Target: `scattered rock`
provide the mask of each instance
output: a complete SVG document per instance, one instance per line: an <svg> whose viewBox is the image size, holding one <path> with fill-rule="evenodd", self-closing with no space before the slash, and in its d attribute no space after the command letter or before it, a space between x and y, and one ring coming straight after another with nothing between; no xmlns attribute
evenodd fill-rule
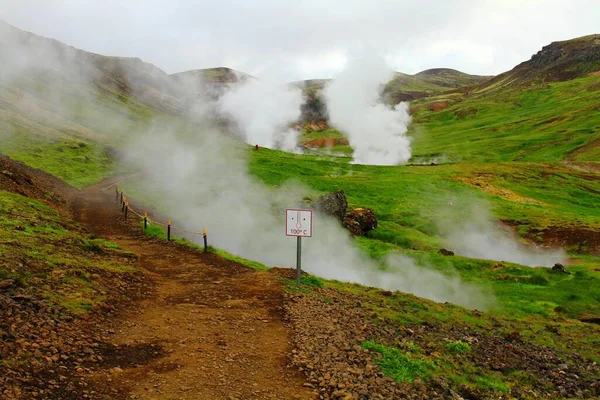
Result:
<svg viewBox="0 0 600 400"><path fill-rule="evenodd" d="M320 196L314 204L316 210L330 215L343 222L346 215L348 205L347 200L343 189L335 192L330 193Z"/></svg>
<svg viewBox="0 0 600 400"><path fill-rule="evenodd" d="M368 232L376 228L378 224L377 218L373 210L368 208L357 208L347 213L345 217L343 222L346 229L347 229L353 234L357 236L364 236Z"/></svg>
<svg viewBox="0 0 600 400"><path fill-rule="evenodd" d="M552 268L553 271L556 271L565 274L571 274L570 272L566 270L566 269L562 264L558 263L556 263Z"/></svg>
<svg viewBox="0 0 600 400"><path fill-rule="evenodd" d="M438 253L444 256L453 256L456 254L453 251L442 248L442 249L439 250Z"/></svg>
<svg viewBox="0 0 600 400"><path fill-rule="evenodd" d="M15 282L11 279L6 279L1 281L0 282L0 290L3 289L7 289L12 287L14 283Z"/></svg>

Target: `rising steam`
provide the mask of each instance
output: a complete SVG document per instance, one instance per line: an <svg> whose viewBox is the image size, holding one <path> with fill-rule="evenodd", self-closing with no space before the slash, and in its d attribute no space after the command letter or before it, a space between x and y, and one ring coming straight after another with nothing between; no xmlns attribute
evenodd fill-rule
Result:
<svg viewBox="0 0 600 400"><path fill-rule="evenodd" d="M311 190L298 184L288 183L277 189L267 187L247 172L246 148L217 132L207 132L191 137L166 133L163 126L130 144L130 158L149 173L147 184L158 200L158 209L167 210L175 221L188 229L197 230L204 226L209 227L211 243L232 253L273 266L294 266L296 240L285 236L285 208L297 206L299 200ZM493 303L493 297L474 285L463 282L458 276L443 274L425 266L419 266L410 258L398 255L390 256L385 262L388 270L382 271L378 263L356 248L348 234L337 221L320 214L314 221L314 237L303 241L303 269L322 277L358 283L393 290L401 290L440 301L447 301L472 308L485 309ZM174 198L180 199L176 208L170 201Z"/></svg>
<svg viewBox="0 0 600 400"><path fill-rule="evenodd" d="M566 254L562 249L554 250L544 249L521 243L511 230L501 225L493 219L487 207L478 204L472 208L470 218L455 222L452 227L445 230L446 245L460 255L467 257L512 262L533 267L550 267L557 263L564 263L566 259Z"/></svg>
<svg viewBox="0 0 600 400"><path fill-rule="evenodd" d="M360 164L383 165L397 165L407 162L411 155L410 138L406 136L407 127L410 122L407 103L400 103L395 108L391 108L381 102L380 93L382 85L390 81L393 72L386 67L384 60L376 56L370 55L355 59L327 88L325 95L331 124L341 130L348 136L349 142L354 150L354 162Z"/></svg>
<svg viewBox="0 0 600 400"><path fill-rule="evenodd" d="M297 144L298 130L290 127L299 120L301 113L300 108L303 102L302 92L299 88L258 80L250 80L235 85L220 98L218 105L223 114L237 123L237 129L246 142L253 145L257 144L261 146L289 151L295 151Z"/></svg>
<svg viewBox="0 0 600 400"><path fill-rule="evenodd" d="M43 129L48 144L71 137L97 143L101 137L124 153L134 166L149 173L135 182L149 191L156 209L174 220L175 225L192 230L209 229L211 244L236 254L274 266L294 266L296 241L285 236L284 209L295 205L312 190L298 184L287 183L278 188L269 187L249 174L247 164L248 146L220 132L223 112L236 120L248 143L289 149L295 146L295 137L287 133L290 125L299 119L302 100L300 91L258 82L249 82L226 92L216 105L207 100L211 95L197 97L198 82L177 82L156 68L133 59L104 58L73 50L59 43L36 39L39 46L31 47L29 34L22 33L9 44L16 61L9 65L10 57L3 59L0 84L9 101L0 136L15 138L16 121L36 133ZM315 218L313 238L304 241L303 268L319 276L414 293L440 301L447 301L473 308L485 309L493 298L478 287L464 282L457 276L443 274L400 255L393 255L384 261L388 270L382 271L379 263L358 250L338 221L320 215ZM409 158L408 140L404 135L408 118L404 107L397 111L389 110L376 102L377 83L386 81L384 74L363 73L361 66L356 74L351 68L338 82L356 75L357 81L351 83L349 92L344 92L335 84L330 92L334 120L349 133L357 151L356 162L395 164ZM129 97L147 102L169 113L139 121L119 99L99 87L114 84L110 74L116 72L128 83ZM39 54L53 61L51 69L39 62ZM152 72L135 75L143 67ZM363 101L363 89L369 93L368 101ZM174 118L183 113L187 118Z"/></svg>

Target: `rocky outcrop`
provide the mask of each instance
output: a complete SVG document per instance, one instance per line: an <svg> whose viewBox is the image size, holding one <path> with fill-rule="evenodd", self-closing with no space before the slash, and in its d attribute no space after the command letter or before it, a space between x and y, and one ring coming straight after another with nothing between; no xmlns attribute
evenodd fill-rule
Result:
<svg viewBox="0 0 600 400"><path fill-rule="evenodd" d="M559 272L565 274L570 274L570 272L566 270L566 269L563 264L557 263L552 267L553 272L554 271Z"/></svg>
<svg viewBox="0 0 600 400"><path fill-rule="evenodd" d="M314 202L313 207L318 211L326 214L332 216L337 219L341 222L343 222L346 215L348 205L347 200L345 194L343 190L338 191L334 192L323 195L318 198L316 202Z"/></svg>
<svg viewBox="0 0 600 400"><path fill-rule="evenodd" d="M370 231L376 228L378 224L377 218L373 210L369 208L357 208L347 213L345 218L343 222L346 229L347 229L353 234L357 236L364 236Z"/></svg>

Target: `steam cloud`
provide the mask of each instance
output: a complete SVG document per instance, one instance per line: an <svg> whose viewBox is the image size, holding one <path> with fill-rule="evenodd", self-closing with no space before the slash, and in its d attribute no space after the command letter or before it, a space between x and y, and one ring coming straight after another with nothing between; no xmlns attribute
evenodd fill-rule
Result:
<svg viewBox="0 0 600 400"><path fill-rule="evenodd" d="M285 236L284 208L294 205L311 190L295 183L287 183L276 189L268 187L247 172L247 146L217 130L221 114L227 112L239 123L249 143L290 148L292 142L286 134L290 124L299 118L302 99L299 91L252 82L229 91L216 105L196 93L198 85L195 81L181 83L182 89L171 87L172 82L166 74L152 69L141 81L135 72L144 65L134 60L97 57L90 61L89 55L43 39L24 56L29 40L10 41L12 54L22 54L9 70L3 63L1 84L8 100L8 116L3 116L2 137L15 137L12 121L25 120L33 133L43 128L49 142L73 135L96 141L110 139L111 145L120 147L134 165L148 172L147 180L142 182L153 195L153 202L159 211L169 215L178 226L196 231L205 226L209 229L211 244L236 254L274 266L292 266L295 261L295 241ZM494 298L475 285L464 282L457 276L443 274L399 255L391 255L385 262L388 269L382 272L379 264L356 248L338 222L325 216L316 216L314 224L314 237L304 241L303 268L319 276L418 294L439 301L447 301L473 308L486 309ZM120 66L131 66L126 73L131 96L156 104L175 112L185 112L187 119L163 118L140 122L121 103L99 92L97 84L106 75L98 69ZM373 112L367 119L356 119L363 127L380 126L379 115L389 123L395 112L374 106L374 110L354 108L354 113ZM53 67L44 69L35 53L42 54L53 60ZM41 90L33 90L32 82L46 76ZM149 84L160 85L170 95L165 98ZM377 157L381 156L382 147L375 147ZM179 92L189 86L190 93ZM191 99L191 105L181 99ZM366 103L357 100L353 105Z"/></svg>
<svg viewBox="0 0 600 400"><path fill-rule="evenodd" d="M410 138L406 136L407 127L411 119L408 113L408 103L401 103L392 109L380 101L380 87L391 79L393 72L386 67L384 60L376 56L370 55L355 59L327 88L325 95L331 124L346 133L350 144L354 149L354 163L360 164L383 165L396 165L407 162L411 157Z"/></svg>
<svg viewBox="0 0 600 400"><path fill-rule="evenodd" d="M513 232L494 221L487 207L478 205L472 208L471 218L456 224L445 232L446 242L448 246L458 254L467 257L511 262L534 267L544 266L550 267L557 263L564 263L566 259L566 254L562 249L554 250L543 249L522 244Z"/></svg>
<svg viewBox="0 0 600 400"><path fill-rule="evenodd" d="M284 208L294 206L311 190L297 184L288 183L277 189L267 187L247 172L247 148L217 132L206 132L192 137L166 133L164 127L160 127L129 146L131 159L150 174L149 181L158 201L157 208L169 211L171 217L186 229L197 230L204 226L209 227L211 243L232 253L273 266L292 266L295 262L295 240L285 236ZM493 303L493 296L486 293L477 286L463 282L458 276L446 275L425 266L416 265L412 259L398 254L389 256L385 261L388 269L382 272L377 263L354 246L348 234L337 221L319 214L313 222L314 237L303 241L303 269L320 277L360 283L392 290L400 290L440 301L448 301L471 308L486 309ZM177 208L167 199L180 198Z"/></svg>
<svg viewBox="0 0 600 400"><path fill-rule="evenodd" d="M299 132L289 127L300 119L301 112L300 108L303 101L302 93L299 88L283 86L275 83L256 80L251 80L235 85L221 97L218 103L220 110L227 116L237 122L240 131L246 142L253 145L257 144L264 147L281 149L287 151L294 151L297 146L297 139Z"/></svg>

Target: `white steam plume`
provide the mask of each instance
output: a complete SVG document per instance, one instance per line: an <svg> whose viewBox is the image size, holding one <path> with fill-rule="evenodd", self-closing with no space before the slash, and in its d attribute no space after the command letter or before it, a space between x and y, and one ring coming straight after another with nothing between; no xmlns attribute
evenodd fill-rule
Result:
<svg viewBox="0 0 600 400"><path fill-rule="evenodd" d="M446 245L457 254L468 257L476 258L511 262L533 267L550 267L557 263L565 263L567 257L565 252L561 249L550 250L523 244L512 231L495 221L486 207L478 205L472 208L471 217L464 220L445 230Z"/></svg>
<svg viewBox="0 0 600 400"><path fill-rule="evenodd" d="M247 173L247 149L234 140L216 132L205 132L185 138L165 131L165 127L159 127L130 145L130 157L142 168L148 172L148 189L155 194L153 202L180 226L190 230L197 230L207 226L211 244L235 254L273 266L294 266L296 240L285 236L285 208L295 206L310 190L298 184L288 183L277 189L269 188ZM394 255L387 260L388 271L380 271L378 263L363 253L353 245L348 233L332 218L317 214L314 221L314 237L303 240L303 269L321 277L354 282L376 287L413 293L439 301L448 301L471 308L486 309L493 301L493 297L475 286L464 282L457 276L449 276L423 266L417 266L410 258ZM176 206L171 202L175 198L179 199Z"/></svg>
<svg viewBox="0 0 600 400"><path fill-rule="evenodd" d="M395 108L391 108L380 101L380 87L392 78L392 71L387 68L383 59L370 55L365 55L351 62L348 68L338 75L326 89L325 95L331 124L346 133L350 144L354 150L354 163L377 165L396 165L404 163L409 160L411 155L410 138L406 136L407 127L411 119L408 113L408 103L400 103Z"/></svg>
<svg viewBox="0 0 600 400"><path fill-rule="evenodd" d="M264 147L281 149L287 151L295 151L297 144L298 131L289 127L298 121L301 115L301 106L303 102L303 97L300 89L271 82L255 80L250 80L245 82L233 85L219 100L218 105L223 114L236 121L240 132L246 142L253 145L257 144Z"/></svg>

